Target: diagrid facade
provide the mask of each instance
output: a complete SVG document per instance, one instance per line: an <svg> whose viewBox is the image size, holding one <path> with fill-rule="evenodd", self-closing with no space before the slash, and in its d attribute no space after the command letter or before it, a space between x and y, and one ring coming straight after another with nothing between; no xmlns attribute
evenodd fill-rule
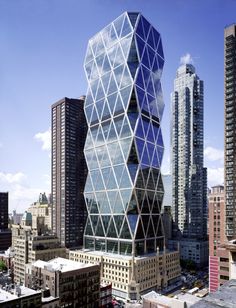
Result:
<svg viewBox="0 0 236 308"><path fill-rule="evenodd" d="M125 13L106 27L89 41L85 61L85 69L88 82L88 90L85 103L85 112L89 129L85 145L85 155L88 168L88 173L84 194L87 206L88 216L84 237L84 247L93 250L125 255L143 255L154 252L159 248L162 252L164 245L163 227L160 213L164 191L160 169L164 149L160 124L164 106L160 79L164 62L164 57L160 35L143 16L137 13Z"/></svg>
<svg viewBox="0 0 236 308"><path fill-rule="evenodd" d="M112 283L112 289L113 295L130 299L138 299L140 295L150 290L158 290L178 281L180 273L179 258L179 251L167 251L165 247L162 221L160 213L164 191L160 170L163 153L163 144L160 124L164 106L160 81L164 60L160 35L141 14L126 12L106 27L89 41L85 62L85 69L88 82L88 90L85 103L85 110L88 126L88 131L85 146L85 155L88 168L88 175L84 192L88 213L88 217L84 237L84 250L70 251L70 259L75 261L95 263L99 262L101 266L101 280L106 283Z"/></svg>

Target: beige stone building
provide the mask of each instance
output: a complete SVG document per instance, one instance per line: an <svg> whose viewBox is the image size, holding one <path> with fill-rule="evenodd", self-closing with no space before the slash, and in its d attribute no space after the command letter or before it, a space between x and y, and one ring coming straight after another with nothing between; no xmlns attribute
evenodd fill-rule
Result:
<svg viewBox="0 0 236 308"><path fill-rule="evenodd" d="M132 289L139 290L139 296L149 291L162 289L178 281L181 271L179 263L179 251L168 251L166 250L162 253L156 252L158 253L142 257L137 257L118 255L95 251L81 250L70 251L69 256L70 260L86 263L101 264L101 281L105 283L112 283L113 295L114 295L124 298L132 298Z"/></svg>

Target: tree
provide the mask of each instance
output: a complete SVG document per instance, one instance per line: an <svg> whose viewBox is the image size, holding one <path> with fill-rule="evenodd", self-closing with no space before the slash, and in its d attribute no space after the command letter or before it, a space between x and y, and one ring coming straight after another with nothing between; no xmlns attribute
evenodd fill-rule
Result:
<svg viewBox="0 0 236 308"><path fill-rule="evenodd" d="M7 270L7 266L5 264L1 259L0 262L0 271L4 271Z"/></svg>

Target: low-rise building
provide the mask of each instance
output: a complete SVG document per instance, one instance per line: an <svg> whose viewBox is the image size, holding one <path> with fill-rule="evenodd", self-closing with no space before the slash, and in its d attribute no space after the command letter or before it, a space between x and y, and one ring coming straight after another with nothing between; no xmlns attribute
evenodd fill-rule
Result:
<svg viewBox="0 0 236 308"><path fill-rule="evenodd" d="M47 262L40 260L27 265L26 264L25 284L29 287L36 289L49 289L51 294L54 298L59 297L59 301L60 307L64 307L64 305L75 307L81 307L94 308L99 307L100 298L100 266L92 264L85 264L62 258L56 258Z"/></svg>
<svg viewBox="0 0 236 308"><path fill-rule="evenodd" d="M160 290L179 281L181 272L179 261L179 251L171 251L165 250L164 252L153 254L143 257L136 257L93 251L83 249L85 250L78 250L70 251L69 258L74 261L86 263L100 264L101 268L101 282L106 283L112 283L112 291L113 295L123 298L132 298L132 291L135 286L139 291L139 295L141 295L152 290Z"/></svg>
<svg viewBox="0 0 236 308"><path fill-rule="evenodd" d="M11 285L5 287L0 289L0 307L8 308L25 307L25 308L29 307L40 308L42 307L41 300L41 291L36 291L23 286L16 285L12 287Z"/></svg>

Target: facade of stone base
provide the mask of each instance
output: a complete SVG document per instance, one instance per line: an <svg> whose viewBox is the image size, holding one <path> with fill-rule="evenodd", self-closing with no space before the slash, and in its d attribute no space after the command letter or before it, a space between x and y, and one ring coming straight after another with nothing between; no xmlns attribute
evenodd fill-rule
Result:
<svg viewBox="0 0 236 308"><path fill-rule="evenodd" d="M112 292L114 296L118 296L122 298L131 299L136 296L137 299L141 295L153 290L159 291L164 288L179 281L181 271L179 263L179 251L167 251L164 253L148 255L143 257L135 257L118 255L95 251L83 250L77 250L75 251L70 251L69 255L69 259L79 262L88 263L96 263L101 265L101 282L108 283L112 283Z"/></svg>
<svg viewBox="0 0 236 308"><path fill-rule="evenodd" d="M170 247L174 246L179 245L180 253L180 259L183 260L191 260L195 262L198 267L205 266L209 265L208 264L209 258L209 249L208 245L209 245L208 241L195 240L187 239L183 239L179 240L170 240L169 243Z"/></svg>

